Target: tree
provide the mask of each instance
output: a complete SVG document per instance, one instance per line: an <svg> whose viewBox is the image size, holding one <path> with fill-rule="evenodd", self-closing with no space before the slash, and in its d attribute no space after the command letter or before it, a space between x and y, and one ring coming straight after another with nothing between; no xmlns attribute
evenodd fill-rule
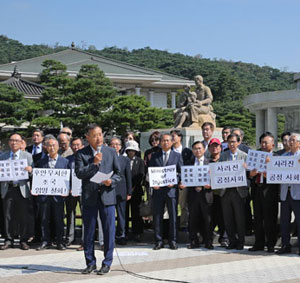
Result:
<svg viewBox="0 0 300 283"><path fill-rule="evenodd" d="M25 122L31 122L33 118L37 115L39 108L33 100L25 99L23 93L19 92L15 88L8 86L4 84L0 84L0 116L1 130L5 125L19 126Z"/></svg>
<svg viewBox="0 0 300 283"><path fill-rule="evenodd" d="M107 128L107 130L114 130L117 134L123 135L126 131L130 130L136 132L140 132L147 131L151 129L160 128L167 128L173 126L173 111L170 109L164 109L153 107L152 108L150 102L146 101L145 97L141 96L133 95L128 95L124 96L117 96L112 102L112 106L110 110L105 115L105 122L104 124Z"/></svg>

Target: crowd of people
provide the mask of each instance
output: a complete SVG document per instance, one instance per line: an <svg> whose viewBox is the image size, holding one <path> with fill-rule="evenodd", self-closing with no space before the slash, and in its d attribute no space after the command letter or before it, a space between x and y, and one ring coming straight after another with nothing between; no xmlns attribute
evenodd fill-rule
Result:
<svg viewBox="0 0 300 283"><path fill-rule="evenodd" d="M290 235L291 212L295 214L296 231L299 239L300 233L300 184L267 184L265 172L260 173L255 170L247 170L247 186L213 190L209 185L196 187L187 187L180 180L181 166L201 166L211 163L235 160L242 160L246 162L249 147L243 143L244 132L238 128L224 127L222 131L223 142L214 137L214 125L208 121L202 125L203 141L195 141L190 148L182 146L182 133L177 128L169 133L153 132L149 138L150 148L142 155L135 134L129 131L123 138L115 137L105 142L101 127L94 124L87 126L85 139L73 136L70 128L62 128L58 136L46 135L39 128L32 132L32 145L27 146L24 138L19 133L12 133L8 140L9 150L0 154L0 160L26 159L28 165L25 169L31 177L27 180L1 182L0 232L4 241L0 249L5 250L14 246L18 237L21 249L28 250L33 243L38 243L37 252L55 246L59 250L64 250L76 241L76 213L79 205L82 217L82 236L77 251L84 251L86 266L82 273L88 274L96 270L95 243L95 234L97 225L97 240L100 249L104 251L104 259L97 273L102 274L109 272L112 263L114 245L126 245L128 240L141 241L145 225L150 225L140 214L141 202L146 198L151 201L155 244L153 250L160 250L167 242L171 250L177 250L178 229L189 234L188 249L203 247L207 249L214 249L213 240L217 233L220 245L227 249L244 250L245 236L254 232L255 242L249 252L265 250L270 253L284 254L291 252ZM34 195L30 192L33 168L73 169L77 177L81 182L81 195L73 195L71 186L69 195ZM283 149L275 152L275 138L269 131L260 136L260 150L275 155L291 156L300 154L300 134L286 132L281 135ZM169 166L175 164L178 181L176 185L150 187L148 168ZM90 180L98 171L110 176L99 184ZM275 251L276 244L280 234L282 238L282 246ZM279 201L280 203L280 227L278 213Z"/></svg>

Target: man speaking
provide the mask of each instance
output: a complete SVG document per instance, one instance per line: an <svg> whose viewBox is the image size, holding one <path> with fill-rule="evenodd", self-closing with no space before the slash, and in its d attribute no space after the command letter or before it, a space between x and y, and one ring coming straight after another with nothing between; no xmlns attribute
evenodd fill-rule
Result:
<svg viewBox="0 0 300 283"><path fill-rule="evenodd" d="M83 270L82 274L88 274L96 270L96 260L94 250L94 236L96 225L98 211L99 211L104 233L104 259L102 265L97 274L102 275L109 272L113 258L113 254L115 234L115 211L116 195L114 185L121 180L120 168L117 159L116 151L112 148L103 145L103 135L101 127L95 124L92 124L87 127L86 136L89 145L77 152L75 156L75 172L78 178L82 180L82 214L84 226L84 250L87 267ZM110 178L99 183L95 183L90 180L98 171L107 174L113 172Z"/></svg>

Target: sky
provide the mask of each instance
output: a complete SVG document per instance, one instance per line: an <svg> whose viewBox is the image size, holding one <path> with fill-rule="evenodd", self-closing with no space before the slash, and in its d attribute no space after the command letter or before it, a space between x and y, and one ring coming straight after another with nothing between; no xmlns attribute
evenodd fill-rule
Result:
<svg viewBox="0 0 300 283"><path fill-rule="evenodd" d="M166 50L172 53L180 53L193 56L200 55L204 58L239 61L278 68L283 71L300 72L300 0L169 0L1 0L0 19L0 34L29 45L34 44L41 44L70 46L71 42L82 47L94 46L98 49L114 46L121 48L136 49L147 47L154 49Z"/></svg>

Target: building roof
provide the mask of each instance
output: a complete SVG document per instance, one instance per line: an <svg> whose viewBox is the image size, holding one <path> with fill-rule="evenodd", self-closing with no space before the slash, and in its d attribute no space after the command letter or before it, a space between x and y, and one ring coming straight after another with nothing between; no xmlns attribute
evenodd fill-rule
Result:
<svg viewBox="0 0 300 283"><path fill-rule="evenodd" d="M193 85L193 81L190 81L185 78L141 67L115 60L93 54L75 48L71 48L59 52L42 56L16 62L0 65L0 80L6 78L11 75L16 65L22 74L22 77L30 80L39 81L39 74L43 71L42 63L46 60L50 59L59 61L67 66L67 71L70 76L76 76L82 65L87 64L96 64L105 74L109 78L116 82L132 82L144 84L146 86L156 85L159 86L169 86L173 85L178 87L189 83Z"/></svg>
<svg viewBox="0 0 300 283"><path fill-rule="evenodd" d="M25 97L30 98L38 98L40 97L42 92L45 88L45 87L39 84L29 81L25 80L21 78L21 74L18 71L16 65L10 79L0 82L2 83L11 86L15 88L19 91L25 94Z"/></svg>

